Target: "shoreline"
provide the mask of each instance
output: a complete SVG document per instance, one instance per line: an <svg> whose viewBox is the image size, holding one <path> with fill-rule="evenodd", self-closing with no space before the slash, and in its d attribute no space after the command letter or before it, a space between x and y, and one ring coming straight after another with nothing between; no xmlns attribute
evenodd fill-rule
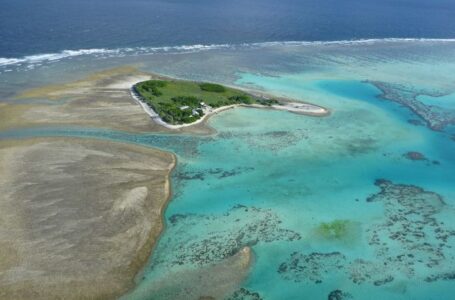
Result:
<svg viewBox="0 0 455 300"><path fill-rule="evenodd" d="M165 229L165 212L172 198L173 193L171 181L171 175L177 166L177 156L172 152L153 147L145 147L147 148L156 149L171 155L173 160L171 164L171 167L168 172L165 179L165 189L167 194L163 203L160 208L159 212L160 218L160 228L154 238L150 236L149 239L149 249L144 249L139 252L145 254L146 256L145 260L141 260L140 265L137 269L133 278L132 279L132 287L125 292L118 296L122 297L126 295L137 287L137 283L136 279L143 273L144 269L147 265L147 262L150 260L162 234Z"/></svg>
<svg viewBox="0 0 455 300"><path fill-rule="evenodd" d="M285 111L298 114L317 117L322 117L330 115L330 110L320 106L301 101L294 101L281 97L272 97L266 94L246 89L236 87L234 88L242 90L251 95L265 99L278 98L282 105L273 105L269 106L256 104L236 104L224 106L206 111L205 112L204 116L191 123L183 124L178 124L178 125L166 123L154 110L143 101L141 96L134 90L134 85L139 82L130 82L131 86L129 92L131 96L141 107L146 114L157 124L169 129L174 130L190 127L202 123L207 120L212 116L224 111L240 107L263 109L268 109ZM157 75L160 78L164 78L167 80L172 80L171 78ZM151 74L151 78L155 78L155 74Z"/></svg>
<svg viewBox="0 0 455 300"><path fill-rule="evenodd" d="M202 117L194 122L186 124L182 124L176 125L167 123L161 119L159 115L143 101L142 101L140 96L136 93L132 87L130 89L130 93L132 97L142 108L146 114L148 114L153 121L158 124L169 129L179 129L196 125L202 123L214 114L240 106L240 104L225 106L214 109L207 113Z"/></svg>

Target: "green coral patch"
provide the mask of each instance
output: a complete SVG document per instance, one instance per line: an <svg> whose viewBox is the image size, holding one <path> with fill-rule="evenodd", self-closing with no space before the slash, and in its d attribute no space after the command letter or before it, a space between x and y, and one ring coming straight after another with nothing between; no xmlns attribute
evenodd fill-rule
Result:
<svg viewBox="0 0 455 300"><path fill-rule="evenodd" d="M327 239L344 239L352 234L355 229L355 224L348 220L335 220L331 222L324 222L318 225L316 229L316 234L321 237Z"/></svg>

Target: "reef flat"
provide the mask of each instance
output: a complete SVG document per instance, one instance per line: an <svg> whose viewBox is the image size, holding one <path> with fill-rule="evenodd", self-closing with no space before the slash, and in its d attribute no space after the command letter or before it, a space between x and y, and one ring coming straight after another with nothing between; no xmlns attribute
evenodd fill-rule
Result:
<svg viewBox="0 0 455 300"><path fill-rule="evenodd" d="M454 115L455 111L452 107L445 107L439 103L432 103L427 104L423 101L419 100L419 97L425 96L435 98L439 98L450 95L452 93L424 89L420 89L415 87L398 84L394 84L377 81L371 81L370 83L377 87L381 92L380 98L390 101L395 102L408 108L424 121L427 127L436 131L443 131L446 127L455 125L455 119ZM410 121L418 124L419 119Z"/></svg>
<svg viewBox="0 0 455 300"><path fill-rule="evenodd" d="M6 140L0 142L0 192L3 196L0 205L0 299L112 299L124 293L134 286L133 278L146 261L163 227L161 213L170 196L168 177L176 161L172 154L153 149L120 143L94 140L65 138L48 138L44 139Z"/></svg>
<svg viewBox="0 0 455 300"><path fill-rule="evenodd" d="M25 127L50 126L54 125L65 126L81 126L113 129L132 132L170 132L170 130L153 122L131 95L131 86L135 83L153 78L164 78L157 75L141 72L135 68L126 66L98 72L76 81L55 85L51 85L34 88L17 93L13 99L7 103L2 103L2 108L0 112L0 129L7 129ZM183 128L176 132L190 132L194 134L208 134L213 131L203 124L193 126L189 129Z"/></svg>

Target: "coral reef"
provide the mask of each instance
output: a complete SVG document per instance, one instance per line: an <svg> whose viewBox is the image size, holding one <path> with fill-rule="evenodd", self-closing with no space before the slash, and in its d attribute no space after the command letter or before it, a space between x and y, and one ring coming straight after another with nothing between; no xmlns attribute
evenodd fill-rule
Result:
<svg viewBox="0 0 455 300"><path fill-rule="evenodd" d="M378 287L394 281L395 277L403 277L430 282L441 280L454 280L455 255L452 249L451 240L455 235L455 230L450 228L437 218L443 210L449 213L453 210L447 210L447 206L440 195L413 185L395 184L388 180L378 179L375 183L381 190L365 199L368 203L379 202L384 206L384 217L379 221L370 224L365 230L369 245L374 253L373 258L368 260L360 258L349 258L341 252L330 252L326 253L312 252L308 254L301 252L293 252L288 259L279 266L277 271L285 279L297 282L308 281L315 283L321 283L327 277L335 272L350 279L354 284L368 283ZM334 235L338 232L343 232L344 222L322 224L322 230Z"/></svg>
<svg viewBox="0 0 455 300"><path fill-rule="evenodd" d="M435 97L441 97L446 95L449 93L438 91L417 89L414 87L378 81L367 81L377 87L382 93L379 98L395 102L408 108L425 121L427 127L436 131L441 131L450 125L455 125L455 111L434 105L427 105L417 99L419 96L424 95ZM420 123L412 119L411 124L421 125Z"/></svg>
<svg viewBox="0 0 455 300"><path fill-rule="evenodd" d="M162 239L158 247L164 247L167 251L156 251L163 254L154 256L154 265L163 264L168 266L185 265L195 265L200 266L210 264L225 258L231 256L245 246L251 246L261 242L266 243L281 240L291 241L302 239L298 233L281 227L281 220L271 210L237 205L222 215L181 214L170 216L169 221L168 234ZM235 225L228 230L224 229L219 224L230 223ZM192 228L191 234L186 230L191 224Z"/></svg>

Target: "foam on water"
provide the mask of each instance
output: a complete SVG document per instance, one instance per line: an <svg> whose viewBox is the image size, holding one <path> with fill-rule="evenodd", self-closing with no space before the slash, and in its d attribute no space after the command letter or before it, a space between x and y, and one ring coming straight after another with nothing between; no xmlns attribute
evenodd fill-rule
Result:
<svg viewBox="0 0 455 300"><path fill-rule="evenodd" d="M62 59L66 59L79 56L91 55L107 57L116 57L127 55L141 55L157 53L178 53L195 52L222 49L229 49L259 47L286 46L312 46L335 45L339 46L346 45L367 45L397 43L434 43L438 44L451 43L455 43L455 39L416 38L385 38L383 39L368 39L350 40L328 41L284 41L253 43L229 44L211 44L205 45L201 44L173 46L151 47L133 47L110 49L102 48L71 50L66 50L56 53L50 53L38 54L17 58L10 58L0 57L0 67L10 66L24 64L32 64L36 65L40 63L57 61Z"/></svg>

